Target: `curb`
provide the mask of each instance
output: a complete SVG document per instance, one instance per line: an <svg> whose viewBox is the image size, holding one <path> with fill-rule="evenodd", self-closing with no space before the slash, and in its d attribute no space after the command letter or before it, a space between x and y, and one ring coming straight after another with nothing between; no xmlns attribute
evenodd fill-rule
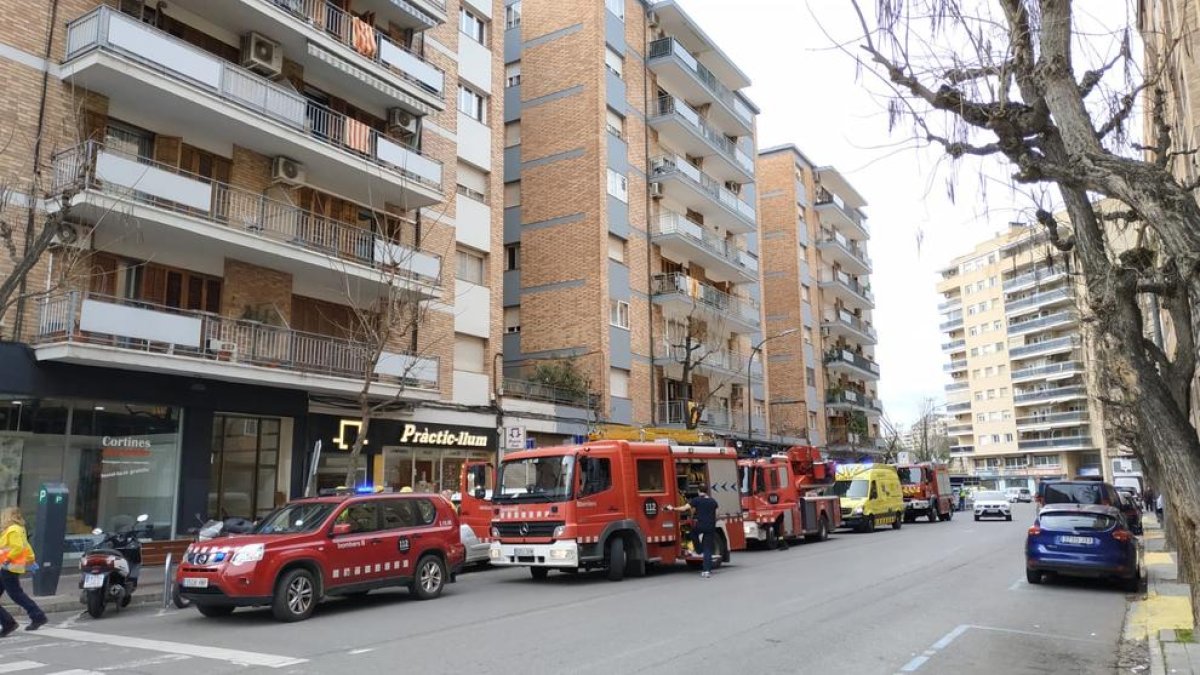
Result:
<svg viewBox="0 0 1200 675"><path fill-rule="evenodd" d="M73 613L84 611L84 606L80 601L78 596L67 596L59 595L44 599L32 598L46 614ZM138 607L161 604L162 586L139 588L132 597L129 607Z"/></svg>

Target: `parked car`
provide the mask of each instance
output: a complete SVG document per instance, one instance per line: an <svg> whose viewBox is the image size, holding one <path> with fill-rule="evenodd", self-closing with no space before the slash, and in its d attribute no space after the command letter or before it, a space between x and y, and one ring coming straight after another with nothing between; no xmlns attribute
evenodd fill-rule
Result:
<svg viewBox="0 0 1200 675"><path fill-rule="evenodd" d="M1142 531L1140 512L1132 501L1126 502L1122 500L1120 494L1114 486L1097 478L1078 478L1071 480L1056 480L1044 481L1039 484L1038 502L1042 507L1054 504L1075 504L1112 506L1119 509L1123 514L1132 531L1139 535Z"/></svg>
<svg viewBox="0 0 1200 675"><path fill-rule="evenodd" d="M1143 550L1141 541L1128 527L1121 512L1114 506L1070 504L1054 504L1043 508L1028 531L1026 545L1026 567L1027 581L1031 584L1041 584L1045 573L1094 578L1116 578L1126 591L1135 592L1140 589Z"/></svg>
<svg viewBox="0 0 1200 675"><path fill-rule="evenodd" d="M1015 488L1015 502L1030 503L1033 501L1033 496L1032 491L1028 488Z"/></svg>
<svg viewBox="0 0 1200 675"><path fill-rule="evenodd" d="M1120 509L1131 531L1140 536L1143 534L1143 528L1141 523L1142 509L1140 502L1127 492L1117 491L1121 502Z"/></svg>
<svg viewBox="0 0 1200 675"><path fill-rule="evenodd" d="M974 496L974 519L978 521L985 517L1002 517L1008 521L1012 520L1010 503L1005 494L998 491L979 491Z"/></svg>
<svg viewBox="0 0 1200 675"><path fill-rule="evenodd" d="M349 494L292 501L261 520L252 533L192 544L185 553L175 579L180 595L207 617L227 616L237 607L270 606L277 620L296 621L308 618L318 601L327 596L361 596L374 589L404 585L418 600L439 597L446 583L455 581L465 561L458 517L450 503L435 494L383 494Z"/></svg>

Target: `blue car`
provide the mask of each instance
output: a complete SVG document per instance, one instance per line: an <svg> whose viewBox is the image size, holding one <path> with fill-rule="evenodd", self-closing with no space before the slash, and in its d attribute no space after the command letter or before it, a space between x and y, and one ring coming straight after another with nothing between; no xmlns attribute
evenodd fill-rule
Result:
<svg viewBox="0 0 1200 675"><path fill-rule="evenodd" d="M1027 581L1031 584L1040 584L1045 573L1084 577L1118 579L1126 591L1137 592L1140 587L1143 549L1141 541L1129 528L1120 510L1110 505L1055 504L1043 508L1028 531L1026 546L1026 567Z"/></svg>

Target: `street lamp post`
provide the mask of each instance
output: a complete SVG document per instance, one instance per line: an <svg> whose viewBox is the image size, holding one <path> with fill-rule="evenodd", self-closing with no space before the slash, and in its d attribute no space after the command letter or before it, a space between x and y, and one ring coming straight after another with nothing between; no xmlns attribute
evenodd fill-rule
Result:
<svg viewBox="0 0 1200 675"><path fill-rule="evenodd" d="M747 401L746 408L747 430L747 436L749 441L753 441L752 414L752 365L755 355L760 352L762 348L768 341L795 333L799 330L795 328L791 328L783 331L773 336L769 336L764 338L753 347L748 359L746 379L746 389Z"/></svg>

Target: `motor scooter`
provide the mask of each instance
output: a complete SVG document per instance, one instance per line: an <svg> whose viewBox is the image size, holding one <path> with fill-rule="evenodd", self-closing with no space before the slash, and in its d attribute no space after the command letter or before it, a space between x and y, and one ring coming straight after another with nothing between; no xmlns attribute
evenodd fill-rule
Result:
<svg viewBox="0 0 1200 675"><path fill-rule="evenodd" d="M80 559L80 573L81 603L85 605L89 615L97 619L103 616L107 604L111 602L119 608L128 606L136 589L142 561L142 548L140 536L150 534L151 527L147 522L149 517L146 513L136 517L136 523L116 528L112 533L106 533L98 527L92 534L101 537L94 547L87 551Z"/></svg>

